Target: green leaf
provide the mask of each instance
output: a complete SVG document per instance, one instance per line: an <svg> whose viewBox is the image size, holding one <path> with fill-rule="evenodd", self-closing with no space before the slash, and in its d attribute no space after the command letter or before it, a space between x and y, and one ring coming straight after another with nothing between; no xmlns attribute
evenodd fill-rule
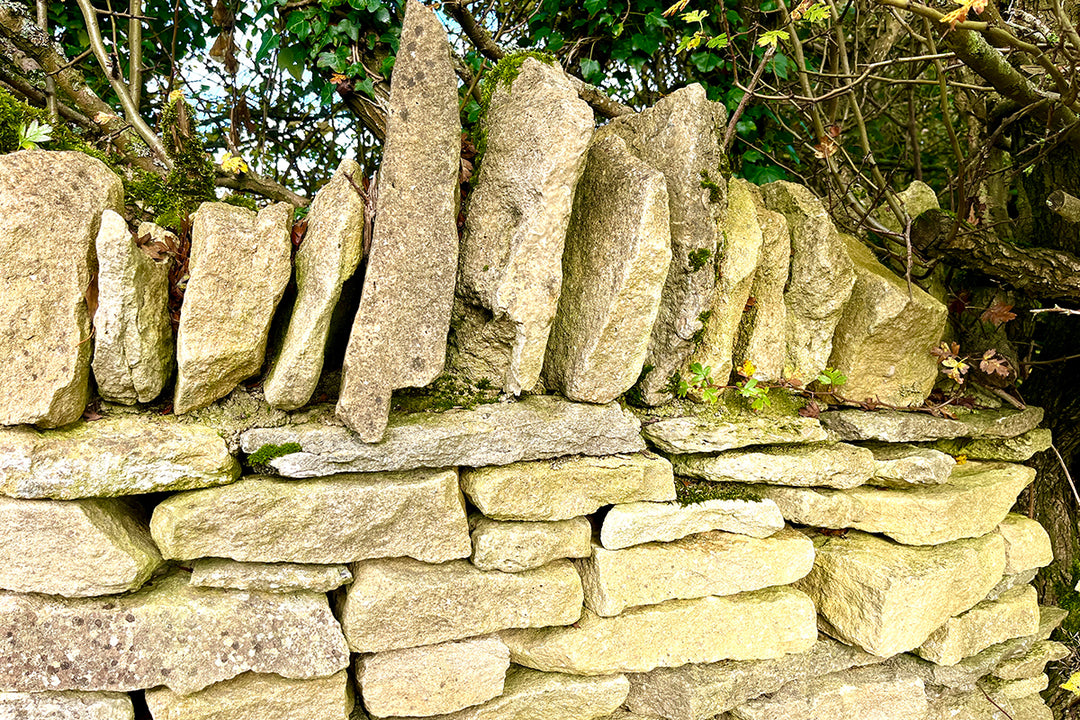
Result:
<svg viewBox="0 0 1080 720"><path fill-rule="evenodd" d="M276 33L271 33L267 32L263 37L260 47L255 56L255 62L258 63L265 59L269 52L279 47L280 35Z"/></svg>
<svg viewBox="0 0 1080 720"><path fill-rule="evenodd" d="M657 51L660 46L661 37L657 35L647 35L640 33L636 33L631 38L631 43L634 49L645 53L651 55Z"/></svg>
<svg viewBox="0 0 1080 720"><path fill-rule="evenodd" d="M582 58L580 61L580 65L582 74L586 80L590 80L592 76L601 74L600 67L600 63L590 58Z"/></svg>
<svg viewBox="0 0 1080 720"><path fill-rule="evenodd" d="M390 14L386 7L380 7L375 14L377 20L381 23L389 23L390 19Z"/></svg>
<svg viewBox="0 0 1080 720"><path fill-rule="evenodd" d="M713 70L722 64L723 59L714 53L704 52L697 52L690 55L690 60L700 72L707 73Z"/></svg>
<svg viewBox="0 0 1080 720"><path fill-rule="evenodd" d="M607 6L607 0L584 0L584 8L591 18L593 16L599 11Z"/></svg>

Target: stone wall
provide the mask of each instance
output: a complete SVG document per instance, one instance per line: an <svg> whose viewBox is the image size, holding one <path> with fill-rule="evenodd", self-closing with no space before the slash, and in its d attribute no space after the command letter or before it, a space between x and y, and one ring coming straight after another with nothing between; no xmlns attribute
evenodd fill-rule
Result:
<svg viewBox="0 0 1080 720"><path fill-rule="evenodd" d="M485 116L486 147L459 239L456 92L445 33L429 9L409 3L395 75L372 246L363 250L364 204L353 188L356 164L346 160L314 200L302 244L291 259L290 208L274 204L258 212L210 202L195 212L186 275L169 286L177 238L151 224L127 227L120 178L87 155L33 151L0 156L0 680L0 718L126 720L436 718L459 720L672 720L1046 718L1044 666L1068 651L1048 638L1065 613L1039 604L1030 580L1052 559L1045 530L1011 508L1035 474L1021 463L1050 444L1039 409L913 413L933 388L946 309L887 270L859 240L837 232L821 202L802 186L779 182L760 188L722 176L718 140L726 114L695 85L594 131L592 114L560 69L530 56L500 75ZM730 394L713 404L672 399L672 379L701 362L720 384L749 362L758 381L797 388L832 367L848 377L841 394L893 408L820 410L776 389L773 407L756 412ZM334 313L359 301L350 329L335 329ZM175 340L167 302L183 288ZM362 266L363 288L357 300L342 287ZM345 352L341 370L323 365L334 347Z"/></svg>

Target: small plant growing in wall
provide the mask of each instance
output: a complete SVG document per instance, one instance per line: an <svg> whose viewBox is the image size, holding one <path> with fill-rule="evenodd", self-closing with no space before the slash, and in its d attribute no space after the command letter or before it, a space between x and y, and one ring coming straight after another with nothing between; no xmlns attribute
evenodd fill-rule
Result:
<svg viewBox="0 0 1080 720"><path fill-rule="evenodd" d="M712 376L712 367L695 362L689 367L690 375L687 379L677 374L673 379L673 391L680 398L691 396L699 398L702 402L712 405L718 402L721 390L732 389L748 402L752 410L761 411L771 406L769 391L775 388L785 389L807 397L814 398L824 394L831 395L836 388L846 383L847 379L842 372L833 368L826 368L815 379L819 386L827 389L822 392L816 392L804 389L797 381L789 380L778 383L768 383L753 376L757 368L748 360L735 371L742 378L733 385L725 385L717 382Z"/></svg>

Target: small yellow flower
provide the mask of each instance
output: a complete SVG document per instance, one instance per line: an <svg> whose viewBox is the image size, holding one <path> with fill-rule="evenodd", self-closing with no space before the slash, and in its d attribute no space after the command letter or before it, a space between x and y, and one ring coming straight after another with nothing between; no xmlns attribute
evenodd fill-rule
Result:
<svg viewBox="0 0 1080 720"><path fill-rule="evenodd" d="M234 155L231 153L227 153L220 163L221 168L227 172L240 173L244 173L249 171L249 167L245 161L238 155Z"/></svg>
<svg viewBox="0 0 1080 720"><path fill-rule="evenodd" d="M962 465L966 463L968 459L966 455L962 454L955 457L956 463L958 465Z"/></svg>
<svg viewBox="0 0 1080 720"><path fill-rule="evenodd" d="M739 374L745 377L751 377L756 372L756 368L750 360L746 360L739 369Z"/></svg>

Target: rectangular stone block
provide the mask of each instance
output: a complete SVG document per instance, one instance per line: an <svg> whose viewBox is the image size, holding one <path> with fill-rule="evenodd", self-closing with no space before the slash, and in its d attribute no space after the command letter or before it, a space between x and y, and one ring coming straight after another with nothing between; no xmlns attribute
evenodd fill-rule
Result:
<svg viewBox="0 0 1080 720"><path fill-rule="evenodd" d="M1001 522L995 531L1005 539L1006 555L1005 575L1016 575L1049 565L1054 560L1050 537L1038 521L1016 513L1009 513Z"/></svg>
<svg viewBox="0 0 1080 720"><path fill-rule="evenodd" d="M352 581L352 574L345 565L327 565L284 563L256 563L238 562L222 558L201 558L194 561L190 581L193 586L274 592L292 592L300 590L308 590L316 592L328 592Z"/></svg>
<svg viewBox="0 0 1080 720"><path fill-rule="evenodd" d="M548 522L502 522L488 519L474 514L470 519L471 533L473 544L472 564L483 570L500 570L504 572L518 572L543 566L554 560L566 558L582 558L590 556L592 529L589 520L584 517Z"/></svg>
<svg viewBox="0 0 1080 720"><path fill-rule="evenodd" d="M949 619L929 636L917 651L920 656L940 665L954 665L964 658L974 655L991 646L1013 638L1034 635L1039 629L1038 597L1034 587L1023 586L1008 591L995 600L982 602L963 613Z"/></svg>
<svg viewBox="0 0 1080 720"><path fill-rule="evenodd" d="M869 449L842 443L753 448L749 450L733 450L714 455L698 454L673 456L672 461L677 474L714 482L762 483L776 485L804 487L811 486L846 489L862 485L872 478L875 468L873 453Z"/></svg>
<svg viewBox="0 0 1080 720"><path fill-rule="evenodd" d="M634 502L615 506L604 516L600 536L601 543L607 550L615 550L653 541L668 542L696 533L718 530L761 538L770 536L784 527L784 519L775 503L769 500L762 501L738 499L712 499L684 505L680 503Z"/></svg>
<svg viewBox="0 0 1080 720"><path fill-rule="evenodd" d="M691 453L714 453L752 445L798 444L824 441L830 439L817 419L798 416L755 416L731 413L711 416L705 414L663 419L643 425L641 432L650 443L666 453L676 454Z"/></svg>
<svg viewBox="0 0 1080 720"><path fill-rule="evenodd" d="M293 720L298 717L307 720L348 720L354 704L353 693L345 670L326 677L304 680L289 679L270 674L245 673L188 695L181 695L166 687L147 690L145 698L154 720L278 720Z"/></svg>
<svg viewBox="0 0 1080 720"><path fill-rule="evenodd" d="M97 693L70 691L29 693L0 691L0 718L7 720L134 720L134 709L130 698L127 694L104 692Z"/></svg>
<svg viewBox="0 0 1080 720"><path fill-rule="evenodd" d="M927 414L882 410L871 412L860 410L843 410L826 412L820 415L820 421L837 439L845 441L865 441L870 440L894 443L931 441L963 437L986 438L1007 438L1021 435L1037 427L1043 419L1043 409L1030 406L1020 411L1012 409L980 410L959 415L956 419L934 417Z"/></svg>

